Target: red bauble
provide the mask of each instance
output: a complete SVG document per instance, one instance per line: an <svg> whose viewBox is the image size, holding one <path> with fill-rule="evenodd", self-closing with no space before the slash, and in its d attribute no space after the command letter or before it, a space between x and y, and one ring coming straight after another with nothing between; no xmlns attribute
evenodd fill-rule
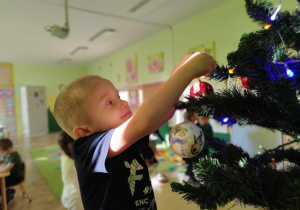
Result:
<svg viewBox="0 0 300 210"><path fill-rule="evenodd" d="M247 89L253 89L254 87L255 86L251 84L251 80L250 79L246 77L242 77L241 80L241 82L244 88L245 87Z"/></svg>
<svg viewBox="0 0 300 210"><path fill-rule="evenodd" d="M190 95L191 97L195 97L199 95L206 95L208 96L213 95L214 91L212 86L208 83L200 81L199 81L195 83L194 83L190 90Z"/></svg>

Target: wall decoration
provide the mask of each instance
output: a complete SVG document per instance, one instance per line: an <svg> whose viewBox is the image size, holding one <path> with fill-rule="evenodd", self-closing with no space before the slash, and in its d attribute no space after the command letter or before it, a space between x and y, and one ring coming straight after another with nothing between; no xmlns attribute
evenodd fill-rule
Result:
<svg viewBox="0 0 300 210"><path fill-rule="evenodd" d="M137 56L136 55L129 57L126 61L126 65L127 79L127 83L129 84L136 83L138 79L137 78Z"/></svg>
<svg viewBox="0 0 300 210"><path fill-rule="evenodd" d="M215 57L215 42L213 41L202 45L200 45L189 50L191 51L188 52L205 52L213 57Z"/></svg>
<svg viewBox="0 0 300 210"><path fill-rule="evenodd" d="M0 90L0 125L4 125L9 131L12 136L16 135L16 128L15 109L14 92L14 88L12 87L1 87Z"/></svg>
<svg viewBox="0 0 300 210"><path fill-rule="evenodd" d="M150 73L154 73L163 71L164 67L164 55L162 51L161 53L153 54L155 55L148 56L148 70Z"/></svg>
<svg viewBox="0 0 300 210"><path fill-rule="evenodd" d="M0 63L0 86L13 86L13 69L12 64L8 63Z"/></svg>

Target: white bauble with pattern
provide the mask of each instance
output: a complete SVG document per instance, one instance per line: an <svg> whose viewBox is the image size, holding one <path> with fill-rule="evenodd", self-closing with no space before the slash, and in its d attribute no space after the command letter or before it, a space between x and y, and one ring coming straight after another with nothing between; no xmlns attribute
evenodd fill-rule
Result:
<svg viewBox="0 0 300 210"><path fill-rule="evenodd" d="M172 128L169 134L169 140L170 148L171 148L173 152L182 157L187 158L191 158L197 156L202 150L203 149L205 140L203 131L197 126L195 124L188 121L184 121L184 122L178 124Z"/></svg>

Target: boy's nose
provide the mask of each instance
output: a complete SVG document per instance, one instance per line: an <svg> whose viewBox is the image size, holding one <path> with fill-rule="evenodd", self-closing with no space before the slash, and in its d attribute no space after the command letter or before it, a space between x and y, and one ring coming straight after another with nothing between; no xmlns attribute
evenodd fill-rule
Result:
<svg viewBox="0 0 300 210"><path fill-rule="evenodd" d="M121 106L123 107L128 106L128 102L124 100L121 99Z"/></svg>

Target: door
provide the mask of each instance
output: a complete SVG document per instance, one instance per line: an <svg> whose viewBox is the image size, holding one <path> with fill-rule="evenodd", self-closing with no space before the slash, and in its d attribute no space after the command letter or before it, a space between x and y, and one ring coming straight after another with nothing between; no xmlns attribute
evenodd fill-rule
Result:
<svg viewBox="0 0 300 210"><path fill-rule="evenodd" d="M21 102L22 118L23 132L24 136L30 137L34 136L43 135L48 133L48 120L46 102L46 88L43 86L25 86L21 87Z"/></svg>

